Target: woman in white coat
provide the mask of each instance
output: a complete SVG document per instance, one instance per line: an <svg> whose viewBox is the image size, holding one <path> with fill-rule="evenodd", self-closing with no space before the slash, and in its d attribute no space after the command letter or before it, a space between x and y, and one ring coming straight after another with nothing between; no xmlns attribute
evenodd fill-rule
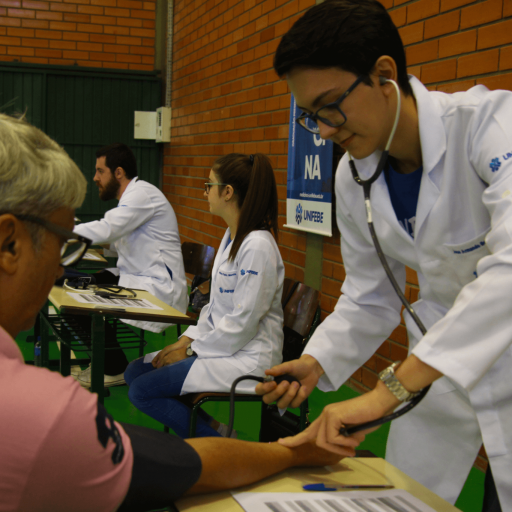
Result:
<svg viewBox="0 0 512 512"><path fill-rule="evenodd" d="M282 361L283 315L281 299L284 276L284 267L276 241L278 230L277 220L278 208L276 183L272 167L268 158L262 154L251 155L229 154L218 159L214 164L205 187L205 196L208 200L211 213L222 218L228 226L215 260L212 275L210 303L202 309L197 326L190 327L178 342L165 348L148 364L139 359L131 363L124 374L129 387L129 398L135 406L150 416L170 427L181 437L187 437L190 419L190 409L175 397L189 393L208 391L215 392L228 392L235 378L247 374L264 376L264 370ZM220 436L224 427L203 412L198 421L197 436ZM248 382L239 384L238 392L254 393L254 386Z"/></svg>

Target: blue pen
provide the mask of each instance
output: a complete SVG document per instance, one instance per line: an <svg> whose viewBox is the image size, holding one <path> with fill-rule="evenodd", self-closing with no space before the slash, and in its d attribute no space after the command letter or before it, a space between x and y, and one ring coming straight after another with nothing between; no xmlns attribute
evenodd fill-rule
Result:
<svg viewBox="0 0 512 512"><path fill-rule="evenodd" d="M307 491L335 491L345 489L391 489L395 487L389 484L385 485L351 485L328 483L329 484L319 483L312 484L303 485L303 489Z"/></svg>

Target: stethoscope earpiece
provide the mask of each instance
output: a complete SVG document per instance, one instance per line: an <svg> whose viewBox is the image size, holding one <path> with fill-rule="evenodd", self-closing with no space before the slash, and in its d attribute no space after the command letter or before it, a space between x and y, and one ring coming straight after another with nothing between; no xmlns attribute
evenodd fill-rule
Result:
<svg viewBox="0 0 512 512"><path fill-rule="evenodd" d="M379 76L379 83L381 86L385 84L388 80L389 79L387 79L383 76Z"/></svg>

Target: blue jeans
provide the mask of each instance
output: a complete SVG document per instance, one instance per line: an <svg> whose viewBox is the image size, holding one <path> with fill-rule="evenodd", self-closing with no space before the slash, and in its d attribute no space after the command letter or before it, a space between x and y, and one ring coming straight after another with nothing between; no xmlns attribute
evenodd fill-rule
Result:
<svg viewBox="0 0 512 512"><path fill-rule="evenodd" d="M129 399L138 409L167 426L172 428L176 434L183 438L187 438L189 434L191 411L189 407L173 397L180 396L184 381L196 357L189 357L174 364L155 369L151 363L144 363L142 358L133 361L127 368L124 374L125 379L129 387ZM200 410L197 420L196 431L196 437L212 437L221 435L209 425L213 418Z"/></svg>

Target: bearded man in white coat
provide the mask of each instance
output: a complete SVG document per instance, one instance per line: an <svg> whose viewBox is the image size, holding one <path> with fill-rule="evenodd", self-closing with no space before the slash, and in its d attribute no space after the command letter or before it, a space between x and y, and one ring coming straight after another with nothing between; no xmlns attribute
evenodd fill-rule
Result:
<svg viewBox="0 0 512 512"><path fill-rule="evenodd" d="M453 504L456 500L483 440L488 455L503 510L512 510L512 434L512 384L510 379L512 324L512 93L503 91L491 92L481 85L454 95L428 91L416 78L407 75L404 49L399 34L384 7L375 0L330 0L311 8L284 36L276 52L274 66L279 76L285 78L303 114L298 120L302 127L333 141L346 150L336 173L336 210L346 277L335 311L319 326L300 359L266 371L273 376L290 372L302 383L260 384L257 389L267 403L277 400L278 407L297 407L316 385L325 392L339 388L379 347L400 321L401 304L377 256L367 224L367 210L362 189L353 179L349 162L350 156L362 180L372 177L397 121L384 171L371 187L372 220L383 251L401 288L405 287L405 266L417 271L421 297L413 306L428 332L423 336L407 311L403 312L409 336L410 354L390 379L391 370L383 373L374 390L353 400L328 406L306 432L282 442L291 447L318 435L320 445L335 451L346 445L356 446L356 439L339 435L340 427L381 418L408 399L407 395L434 383L426 397L416 408L391 425L386 457L395 465Z"/></svg>
<svg viewBox="0 0 512 512"><path fill-rule="evenodd" d="M124 144L116 143L99 149L96 153L96 170L94 181L98 187L101 200L119 199L119 205L106 213L103 219L78 225L74 231L92 240L96 244L109 244L109 255L118 255L117 268L95 274L98 284L118 284L123 287L146 290L164 302L184 313L187 307L187 288L177 220L173 209L169 202L158 188L138 178L136 159L130 148ZM118 348L105 351L105 387L124 383L123 374L128 362L122 350ZM157 333L162 332L169 324L128 320L121 320L125 323ZM91 382L90 367L77 375L77 380L88 388ZM111 346L116 346L115 333L111 330L106 333L106 342Z"/></svg>

